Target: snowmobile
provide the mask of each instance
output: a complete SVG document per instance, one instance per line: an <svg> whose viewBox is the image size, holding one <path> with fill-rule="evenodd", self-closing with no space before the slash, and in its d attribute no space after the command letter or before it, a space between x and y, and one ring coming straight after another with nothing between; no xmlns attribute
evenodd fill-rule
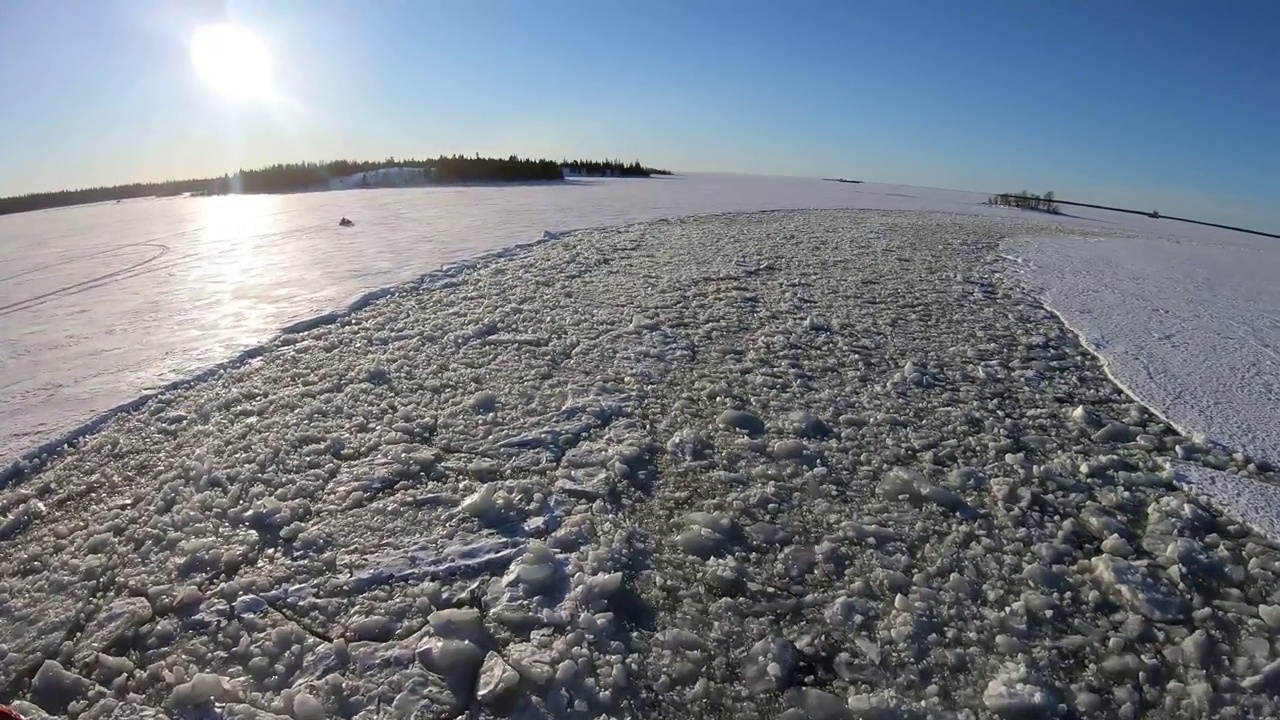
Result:
<svg viewBox="0 0 1280 720"><path fill-rule="evenodd" d="M344 227L352 227L355 223L347 217L342 217L339 222L339 226Z"/></svg>

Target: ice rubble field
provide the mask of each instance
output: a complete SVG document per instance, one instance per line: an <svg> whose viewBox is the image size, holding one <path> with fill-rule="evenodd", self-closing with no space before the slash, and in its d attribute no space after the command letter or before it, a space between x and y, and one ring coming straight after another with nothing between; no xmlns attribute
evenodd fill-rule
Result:
<svg viewBox="0 0 1280 720"><path fill-rule="evenodd" d="M276 196L146 199L0 217L0 385L8 400L0 409L0 464L37 450L111 410L265 342L283 327L343 308L361 295L492 250L535 239L543 230L560 231L706 213L794 208L846 208L924 210L1010 217L1018 211L983 207L983 194L879 184L848 185L808 179L718 175L642 180L583 180L557 185L357 191ZM1096 230L1088 236L1061 235L1062 227L1046 227L1040 237L1013 243L1008 251L1024 260L1022 281L1050 300L1109 362L1115 378L1184 430L1275 462L1280 431L1280 381L1276 356L1278 292L1271 279L1280 262L1274 242L1237 233L1088 209L1074 209L1055 223ZM359 220L354 229L336 227L341 215Z"/></svg>
<svg viewBox="0 0 1280 720"><path fill-rule="evenodd" d="M1121 391L1097 358L1020 283L1051 295L1049 236L1094 237L1008 210L987 218L901 212L790 212L706 217L577 233L429 276L331 324L274 339L257 358L151 400L0 491L0 698L32 717L783 717L1274 717L1280 682L1280 560L1266 494L1278 479L1267 464L1189 436ZM94 411L217 359L170 336L182 324L187 342L219 341L222 354L262 342L276 327L407 275L405 256L422 269L548 229L737 207L842 204L970 211L978 197L925 191L753 179L694 179L657 183L454 190L413 196L455 206L427 211L378 192L231 201L275 204L276 235L229 229L200 256L201 220L126 205L210 208L212 201L157 201L18 216L18 226L69 213L41 238L42 260L26 260L0 217L6 252L27 262L26 291L6 298L5 337L32 331L5 348L5 382L38 368L69 383L97 376ZM119 249L87 262L69 250L121 211L117 239L148 242L169 232L161 258L135 254L108 280ZM554 193L597 193L570 223L541 222L498 207L521 201L555 216ZM361 218L376 212L423 213L383 243ZM448 254L430 239L448 218L473 245ZM84 336L57 362L32 363L41 343L65 345L77 322ZM217 297L243 298L245 326L219 325ZM485 229L483 204L525 228ZM351 237L320 223L342 213L358 220ZM994 260L1013 249L1023 259L1020 278ZM1243 499L1229 516L1186 489L1215 500ZM221 261L206 288L186 278ZM28 411L55 393L27 387ZM306 286L315 305L300 306L291 285ZM113 295L144 301L122 312ZM64 316L62 331L33 327Z"/></svg>
<svg viewBox="0 0 1280 720"><path fill-rule="evenodd" d="M289 324L344 307L363 293L398 283L483 252L537 239L543 232L603 226L700 213L783 208L844 207L973 211L983 198L973 194L878 185L852 186L814 180L785 180L736 176L694 176L645 180L586 180L550 185L361 191L247 197L146 199L0 217L0 384L7 401L0 409L0 463L27 452L106 411L263 342ZM336 226L340 216L352 217L355 228Z"/></svg>

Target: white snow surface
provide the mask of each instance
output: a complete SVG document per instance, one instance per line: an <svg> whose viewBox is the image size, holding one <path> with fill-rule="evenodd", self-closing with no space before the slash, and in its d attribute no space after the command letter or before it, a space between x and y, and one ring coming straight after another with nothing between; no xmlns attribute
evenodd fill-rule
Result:
<svg viewBox="0 0 1280 720"><path fill-rule="evenodd" d="M65 208L0 217L0 386L7 401L0 408L0 465L27 453L52 447L115 409L136 405L139 397L260 345L285 327L346 308L361 296L503 247L537 239L543 232L606 226L696 214L786 208L850 208L938 211L1050 220L1050 216L982 206L986 194L870 183L855 185L811 179L721 175L692 175L649 179L581 179L560 184L367 190L285 195L146 199ZM1012 251L1026 260L1027 279L1107 359L1116 378L1177 424L1272 459L1280 427L1275 348L1279 289L1268 281L1279 256L1266 243L1240 234L1090 209L1052 220L1074 226L1160 234L1165 239L1111 240L1066 236L1019 243ZM343 215L356 221L354 229L336 226Z"/></svg>
<svg viewBox="0 0 1280 720"><path fill-rule="evenodd" d="M1216 508L1221 512L1246 524L1259 533L1276 542L1280 542L1280 487L1190 463L1182 462L1172 462L1169 467L1176 483L1190 493Z"/></svg>
<svg viewBox="0 0 1280 720"><path fill-rule="evenodd" d="M1007 242L1006 251L1021 261L1016 266L1029 288L1057 312L1105 362L1113 379L1188 435L1274 464L1280 461L1280 282L1280 240L1217 231L1190 237L1101 236L1081 232Z"/></svg>

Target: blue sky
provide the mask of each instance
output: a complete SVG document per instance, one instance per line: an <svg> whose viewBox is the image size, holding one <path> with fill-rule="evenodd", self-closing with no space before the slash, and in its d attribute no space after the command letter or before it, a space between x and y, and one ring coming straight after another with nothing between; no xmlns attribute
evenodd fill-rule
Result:
<svg viewBox="0 0 1280 720"><path fill-rule="evenodd" d="M1280 229L1280 68L1280 4L1270 0L983 1L583 0L297 0L178 2L163 0L0 1L0 195L98 184L211 175L280 161L469 153L636 158L675 170L846 177L982 191L1055 189L1058 195ZM278 98L230 101L199 82L191 66L187 45L197 26L230 19L255 30L271 47Z"/></svg>

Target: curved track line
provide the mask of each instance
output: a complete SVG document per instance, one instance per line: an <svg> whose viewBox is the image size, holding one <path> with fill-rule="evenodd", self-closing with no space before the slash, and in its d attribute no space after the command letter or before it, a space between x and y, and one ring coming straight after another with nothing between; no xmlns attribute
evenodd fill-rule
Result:
<svg viewBox="0 0 1280 720"><path fill-rule="evenodd" d="M118 251L123 248L136 247L149 247L157 250L154 254L132 265L38 295L0 306L0 316L38 306L59 297L68 296L107 284L112 281L132 277L169 251L169 246L156 243L137 243L95 253L72 260L55 263L20 274L20 275Z"/></svg>

